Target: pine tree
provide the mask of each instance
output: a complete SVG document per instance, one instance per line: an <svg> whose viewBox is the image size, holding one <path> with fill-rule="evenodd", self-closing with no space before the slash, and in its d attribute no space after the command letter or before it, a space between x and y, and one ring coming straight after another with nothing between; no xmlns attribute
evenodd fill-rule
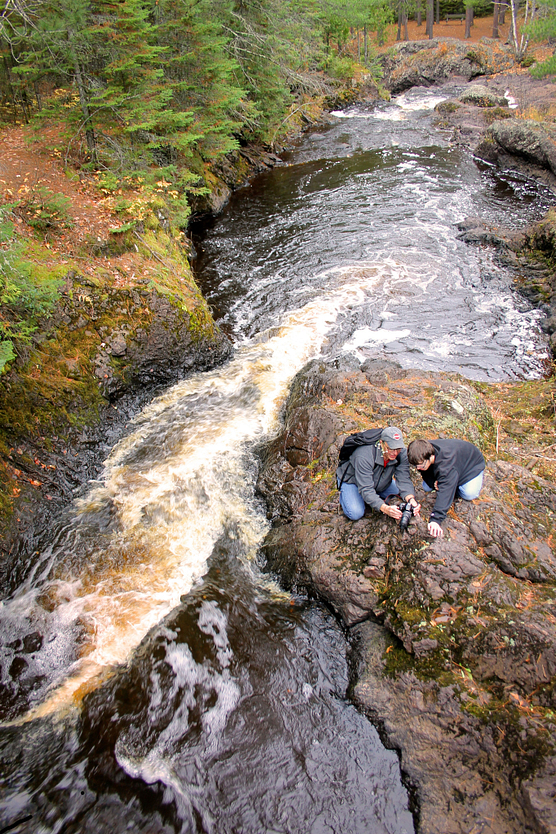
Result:
<svg viewBox="0 0 556 834"><path fill-rule="evenodd" d="M157 31L158 42L165 48L164 74L165 84L171 91L170 106L187 121L186 129L174 139L177 147L188 155L197 152L205 159L215 158L237 147L236 134L241 130L248 107L245 94L234 79L238 66L227 50L229 39L225 29L230 19L231 3L225 0L219 4L208 0L161 0L156 9Z"/></svg>
<svg viewBox="0 0 556 834"><path fill-rule="evenodd" d="M96 145L90 104L91 98L86 68L93 52L91 29L91 12L88 0L44 0L44 2L29 5L19 27L12 35L13 54L17 55L17 65L14 70L24 82L36 83L46 76L50 76L62 83L75 84L78 94L83 129L85 133L91 160L96 161Z"/></svg>

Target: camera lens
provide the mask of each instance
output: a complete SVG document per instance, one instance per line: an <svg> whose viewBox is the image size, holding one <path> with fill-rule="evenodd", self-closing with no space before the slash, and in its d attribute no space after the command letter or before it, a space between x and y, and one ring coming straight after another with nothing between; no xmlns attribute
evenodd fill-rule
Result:
<svg viewBox="0 0 556 834"><path fill-rule="evenodd" d="M402 515L400 519L399 524L401 530L405 530L408 528L411 516L413 515L413 509L412 505L408 501L400 506L401 512L402 510Z"/></svg>

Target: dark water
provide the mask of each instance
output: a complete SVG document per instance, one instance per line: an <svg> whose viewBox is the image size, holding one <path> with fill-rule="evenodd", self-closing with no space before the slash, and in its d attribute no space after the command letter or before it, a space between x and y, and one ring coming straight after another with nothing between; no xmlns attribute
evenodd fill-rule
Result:
<svg viewBox="0 0 556 834"><path fill-rule="evenodd" d="M547 357L546 345L538 330L539 314L511 289L508 272L498 266L492 249L471 246L457 239L457 223L467 216L478 216L488 222L515 230L540 217L555 200L546 189L517 176L500 176L491 167L477 167L468 152L450 144L449 134L431 130L432 106L456 87L441 91L416 90L378 108L347 110L329 129L309 135L299 150L291 154L285 167L278 168L238 192L203 244L199 267L200 282L224 327L240 338L274 324L285 307L301 306L343 281L360 278L360 289L368 298L341 312L333 332L328 334L332 354L347 349L362 358L379 353L396 356L405 366L462 372L470 378L491 379L535 377L543 373Z"/></svg>
<svg viewBox="0 0 556 834"><path fill-rule="evenodd" d="M218 546L201 587L187 595L166 619L149 634L126 667L116 671L113 678L84 699L81 711L3 731L0 764L4 775L12 771L3 820L29 818L18 830L80 832L118 831L295 832L361 831L409 833L413 828L395 754L384 750L374 729L344 698L348 682L344 637L336 622L319 607L302 600L285 600L256 588L233 552Z"/></svg>
<svg viewBox="0 0 556 834"><path fill-rule="evenodd" d="M235 355L223 368L194 376L170 389L144 410L106 462L105 472L62 520L45 551L31 556L24 583L0 607L1 716L0 737L0 832L186 832L410 834L414 828L396 754L383 748L372 725L349 704L345 634L322 606L284 594L275 578L261 572L257 555L269 525L255 491L257 463L252 449L275 432L291 378L308 360L318 355L395 356L406 366L451 370L479 379L534 377L542 373L548 350L538 327L539 316L510 288L513 276L500 267L489 249L469 247L457 239L456 223L471 213L516 229L542 214L551 197L530 183L480 168L431 124L431 107L441 94L420 90L377 108L339 114L330 127L310 134L282 165L238 192L222 217L198 234L198 279L235 346Z"/></svg>

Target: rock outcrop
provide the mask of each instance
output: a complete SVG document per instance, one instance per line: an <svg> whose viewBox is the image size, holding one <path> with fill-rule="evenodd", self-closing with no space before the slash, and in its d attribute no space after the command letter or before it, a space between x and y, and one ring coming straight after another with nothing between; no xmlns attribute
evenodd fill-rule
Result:
<svg viewBox="0 0 556 834"><path fill-rule="evenodd" d="M458 77L461 81L468 81L479 76L486 76L507 71L514 66L514 59L509 48L504 48L487 39L477 44L468 44L458 39L434 39L400 42L381 58L384 73L383 84L394 96L414 86L432 86Z"/></svg>
<svg viewBox="0 0 556 834"><path fill-rule="evenodd" d="M556 189L556 132L548 125L533 120L513 119L496 121L489 127L475 149L475 155L479 158L503 168L513 170L543 178L551 188Z"/></svg>
<svg viewBox="0 0 556 834"><path fill-rule="evenodd" d="M349 362L335 368L316 361L297 376L286 410L284 431L266 451L259 484L274 525L263 547L269 570L277 572L290 587L301 586L330 605L352 634L358 661L352 696L400 752L402 767L416 794L421 834L462 834L471 830L499 834L555 831L556 804L554 795L556 704L556 555L554 551L556 485L514 461L495 457L497 427L477 385L453 377L403 370L396 365L370 360L362 366ZM349 522L340 511L334 477L339 446L345 435L360 428L393 423L401 427L408 441L417 435L466 437L482 448L488 461L483 491L476 502L456 501L445 524L444 539L430 538L425 525L435 497L423 493L415 477L416 493L423 506L421 518L413 518L406 534L389 518L371 511L359 522Z"/></svg>

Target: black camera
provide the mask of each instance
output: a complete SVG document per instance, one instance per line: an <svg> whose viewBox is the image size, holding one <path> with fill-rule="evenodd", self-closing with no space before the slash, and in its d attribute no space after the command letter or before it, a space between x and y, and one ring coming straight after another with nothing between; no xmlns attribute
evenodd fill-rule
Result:
<svg viewBox="0 0 556 834"><path fill-rule="evenodd" d="M399 509L403 512L399 522L400 529L404 531L408 528L410 520L414 513L414 507L410 502L406 502L399 505Z"/></svg>

